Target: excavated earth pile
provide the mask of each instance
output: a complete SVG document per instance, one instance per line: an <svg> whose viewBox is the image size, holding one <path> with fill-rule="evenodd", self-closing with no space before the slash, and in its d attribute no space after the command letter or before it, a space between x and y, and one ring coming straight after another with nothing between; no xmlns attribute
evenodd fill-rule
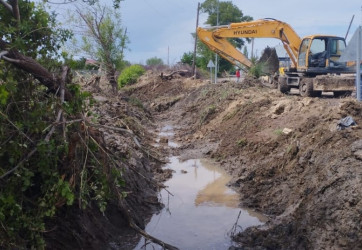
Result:
<svg viewBox="0 0 362 250"><path fill-rule="evenodd" d="M126 185L122 189L126 197L121 201L116 196L108 202L105 212L101 213L96 203L90 204L89 208L82 210L76 206L61 209L56 219L51 221L49 227L54 229L45 234L47 249L132 249L140 239L140 235L130 227L130 219L142 230L150 219L153 213L158 212L162 207L158 200L158 194L160 182L155 179L163 179L164 172L161 168L162 159L161 152L151 145L154 135L151 131L154 124L151 116L138 100L120 95L116 96L104 85L98 81L96 86L93 81L84 81L83 89L93 94L94 102L91 110L86 114L93 114L87 118L99 130L106 146L105 154L111 154L112 158L122 170L122 176ZM122 202L122 209L120 209L120 202Z"/></svg>
<svg viewBox="0 0 362 250"><path fill-rule="evenodd" d="M234 177L230 185L241 194L241 206L252 208L269 216L270 220L265 226L249 228L233 238L244 249L362 249L362 231L361 227L362 211L362 138L362 105L351 98L303 98L299 96L281 94L276 90L264 87L258 80L248 78L240 84L233 83L209 84L205 81L179 78L163 82L157 75L149 73L140 83L127 89L124 94L140 100L157 118L158 123L166 123L174 126L179 147L174 150L185 159L199 157L213 157ZM350 115L358 125L348 127L338 126L340 119Z"/></svg>

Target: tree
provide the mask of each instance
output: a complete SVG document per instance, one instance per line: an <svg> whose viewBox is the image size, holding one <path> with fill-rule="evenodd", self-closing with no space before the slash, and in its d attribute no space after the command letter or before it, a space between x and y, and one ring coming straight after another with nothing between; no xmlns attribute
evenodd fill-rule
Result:
<svg viewBox="0 0 362 250"><path fill-rule="evenodd" d="M201 5L201 11L208 14L208 17L205 23L212 26L221 25L227 25L231 23L249 21L254 19L250 16L244 15L242 11L235 5L230 1L219 2L218 0L205 0ZM197 45L198 51L199 56L202 57L201 67L205 69L207 64L209 60L214 60L214 53L210 51L206 45L199 41ZM226 60L221 58L219 62L219 71L221 72L225 70L228 71L233 67L231 63ZM238 48L241 49L244 44L244 40L239 38L232 38L230 40L233 45ZM217 24L217 14L219 10L219 21Z"/></svg>
<svg viewBox="0 0 362 250"><path fill-rule="evenodd" d="M118 86L115 76L117 69L121 69L124 65L124 49L126 48L128 41L126 30L122 27L120 15L109 7L96 4L96 5L84 8L81 10L78 6L77 11L79 18L76 23L80 22L84 25L80 27L83 34L82 39L81 48L92 58L102 63L106 71L106 75L109 82L112 87L114 92L117 92Z"/></svg>
<svg viewBox="0 0 362 250"><path fill-rule="evenodd" d="M44 9L42 5L37 5L33 2L12 0L14 1L0 1L0 58L8 63L5 67L12 65L16 68L31 74L42 84L48 88L49 92L56 93L59 87L59 83L54 74L48 71L54 64L54 60L52 64L47 63L45 68L40 62L49 62L49 59L56 57L62 43L66 41L71 36L71 32L67 30L58 28L54 14L50 15ZM14 73L13 77L18 78L24 77L23 73ZM66 99L70 99L70 93L66 90ZM34 60L36 57L38 61Z"/></svg>
<svg viewBox="0 0 362 250"><path fill-rule="evenodd" d="M59 27L54 15L46 12L43 5L25 0L0 0L0 145L0 249L45 249L45 233L49 228L49 222L54 223L55 215L63 206L71 206L77 198L79 207L86 209L91 201L95 201L101 212L105 212L106 200L110 199L110 195L121 182L121 173L115 165L96 163L102 156L99 147L105 147L100 131L90 124L82 127L79 118L84 122L87 111L85 107L91 103L85 101L90 94L80 92L80 86L70 83L70 69L59 62L59 49L72 33ZM90 159L88 153L91 149L94 156ZM74 121L67 124L66 119ZM81 162L84 168L78 168ZM97 186L97 191L90 191Z"/></svg>
<svg viewBox="0 0 362 250"><path fill-rule="evenodd" d="M153 57L146 60L146 65L151 66L155 66L162 65L160 66L164 65L163 60L161 58Z"/></svg>
<svg viewBox="0 0 362 250"><path fill-rule="evenodd" d="M193 62L193 52L185 52L182 56L181 61L182 63L187 64L191 66L192 66ZM198 66L200 65L197 65L197 61L198 61L196 58L196 66Z"/></svg>

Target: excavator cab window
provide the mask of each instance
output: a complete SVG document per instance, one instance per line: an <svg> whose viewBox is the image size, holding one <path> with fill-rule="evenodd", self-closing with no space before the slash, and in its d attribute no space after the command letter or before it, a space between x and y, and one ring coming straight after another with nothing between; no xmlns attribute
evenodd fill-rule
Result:
<svg viewBox="0 0 362 250"><path fill-rule="evenodd" d="M326 38L314 38L312 41L310 48L308 61L309 63L309 67L326 67L327 51L328 39Z"/></svg>
<svg viewBox="0 0 362 250"><path fill-rule="evenodd" d="M306 67L306 60L307 52L310 40L309 38L305 38L304 40L303 38L302 44L301 42L298 58L298 66L301 67Z"/></svg>
<svg viewBox="0 0 362 250"><path fill-rule="evenodd" d="M340 57L342 53L345 49L346 48L345 41L344 39L331 39L329 43L330 61L333 62L331 66L333 66L333 64L338 64L338 62L337 62Z"/></svg>

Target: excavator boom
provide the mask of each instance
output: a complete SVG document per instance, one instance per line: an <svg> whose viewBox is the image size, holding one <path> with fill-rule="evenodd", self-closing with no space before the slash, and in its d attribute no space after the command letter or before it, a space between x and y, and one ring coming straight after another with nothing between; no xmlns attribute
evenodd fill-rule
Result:
<svg viewBox="0 0 362 250"><path fill-rule="evenodd" d="M209 29L198 28L197 32L198 36L203 43L209 47L209 49L221 56L233 64L239 66L243 65L247 67L248 68L250 68L252 64L247 57L246 57L238 50L226 39L214 39L213 35L213 31Z"/></svg>
<svg viewBox="0 0 362 250"><path fill-rule="evenodd" d="M198 28L197 33L201 41L205 43L211 50L227 59L234 64L240 63L248 67L251 65L250 61L227 40L227 38L243 38L241 37L250 38L273 38L280 39L292 62L295 68L297 65L298 51L301 43L301 39L293 29L286 23L273 19L262 19L254 21L237 23L233 23L227 26L218 27L214 30L210 29Z"/></svg>

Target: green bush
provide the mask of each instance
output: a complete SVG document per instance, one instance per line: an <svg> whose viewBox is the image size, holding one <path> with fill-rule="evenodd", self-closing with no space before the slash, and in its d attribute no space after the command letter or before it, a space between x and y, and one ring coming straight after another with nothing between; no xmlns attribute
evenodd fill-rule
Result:
<svg viewBox="0 0 362 250"><path fill-rule="evenodd" d="M145 70L141 65L132 65L129 67L124 69L120 75L118 79L118 83L119 87L123 87L128 84L131 84L136 83L139 77L144 74Z"/></svg>

